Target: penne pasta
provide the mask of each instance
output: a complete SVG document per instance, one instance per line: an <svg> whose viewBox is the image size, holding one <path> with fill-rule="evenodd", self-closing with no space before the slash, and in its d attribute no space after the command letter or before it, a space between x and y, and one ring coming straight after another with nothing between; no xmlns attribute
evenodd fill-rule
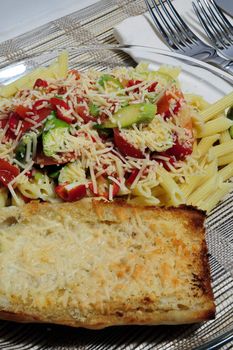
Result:
<svg viewBox="0 0 233 350"><path fill-rule="evenodd" d="M220 134L216 134L214 135L208 136L201 139L197 146L196 151L197 156L201 158L203 156L207 153L210 148L215 142L219 140Z"/></svg>
<svg viewBox="0 0 233 350"><path fill-rule="evenodd" d="M199 205L208 213L214 208L225 195L233 189L233 183L222 183L219 188L215 190L213 194L209 196L206 200L201 202Z"/></svg>
<svg viewBox="0 0 233 350"><path fill-rule="evenodd" d="M214 156L215 157L217 158L232 152L233 146L233 140L226 142L222 144L217 145L212 147L211 148L209 151L209 156L211 160Z"/></svg>
<svg viewBox="0 0 233 350"><path fill-rule="evenodd" d="M233 162L233 152L229 153L220 157L218 157L217 162L218 162L218 166L221 166L226 165L232 162Z"/></svg>
<svg viewBox="0 0 233 350"><path fill-rule="evenodd" d="M169 195L170 198L169 198L171 205L176 206L180 205L180 204L184 203L185 200L184 195L182 191L175 181L173 179L169 173L169 172L164 169L165 168L162 168L158 169L158 172L160 184L168 195Z"/></svg>
<svg viewBox="0 0 233 350"><path fill-rule="evenodd" d="M233 162L231 163L230 163L224 167L218 172L221 177L223 180L224 181L225 181L232 177L233 175Z"/></svg>
<svg viewBox="0 0 233 350"><path fill-rule="evenodd" d="M216 187L217 186L220 179L218 174L217 173L212 177L210 178L200 186L189 196L187 200L187 204L195 206L199 206L198 205L202 200L204 200L211 194L215 191Z"/></svg>
<svg viewBox="0 0 233 350"><path fill-rule="evenodd" d="M227 95L213 104L211 105L203 111L202 110L201 115L203 119L203 121L207 122L208 121L217 115L223 112L224 112L225 109L229 107L233 104L233 92L232 92Z"/></svg>
<svg viewBox="0 0 233 350"><path fill-rule="evenodd" d="M203 125L202 130L198 131L197 136L199 138L201 138L209 136L220 133L228 129L233 125L233 121L230 120L225 117L222 117L215 119L208 122Z"/></svg>
<svg viewBox="0 0 233 350"><path fill-rule="evenodd" d="M220 135L220 136L219 140L221 144L227 142L231 140L231 137L228 130L223 131Z"/></svg>

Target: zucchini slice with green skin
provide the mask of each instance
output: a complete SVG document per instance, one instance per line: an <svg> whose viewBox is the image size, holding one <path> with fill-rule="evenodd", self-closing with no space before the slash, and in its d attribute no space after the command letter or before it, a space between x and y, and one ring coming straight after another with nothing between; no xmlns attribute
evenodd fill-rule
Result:
<svg viewBox="0 0 233 350"><path fill-rule="evenodd" d="M103 128L113 128L117 127L126 128L131 126L134 124L148 123L152 121L154 119L156 112L156 106L155 104L145 103L139 103L137 104L132 104L124 107L120 109L112 116L112 120L107 121L100 126Z"/></svg>
<svg viewBox="0 0 233 350"><path fill-rule="evenodd" d="M57 118L55 112L52 112L51 114L46 121L44 129L43 128L42 139L43 151L46 156L50 157L54 155L57 151L57 141L64 137L64 135L69 127L70 127L70 125L64 121Z"/></svg>
<svg viewBox="0 0 233 350"><path fill-rule="evenodd" d="M109 93L116 92L124 88L123 86L118 79L108 74L104 74L99 78L98 83L103 89L106 93Z"/></svg>

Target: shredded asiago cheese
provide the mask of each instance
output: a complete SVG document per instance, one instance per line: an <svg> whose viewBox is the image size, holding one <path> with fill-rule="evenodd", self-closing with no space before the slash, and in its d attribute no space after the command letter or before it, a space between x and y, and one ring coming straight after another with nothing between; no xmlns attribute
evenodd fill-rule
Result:
<svg viewBox="0 0 233 350"><path fill-rule="evenodd" d="M60 105L56 107L57 113L62 115L64 121L72 122L69 127L64 127L63 130L54 128L53 137L47 138L47 149L54 152L51 157L56 164L66 164L69 158L71 163L61 169L57 180L50 179L53 188L55 180L60 184L84 183L88 190L88 183L91 182L95 194L101 193L101 186L108 190L108 199L113 201L115 184L119 189L119 195L132 195L132 190L138 197L141 190L147 197L147 203L159 203L158 198L150 198L152 188L159 185L156 175L156 170L160 160L166 163L170 175L179 184L185 182L191 173L202 173L207 161L205 160L200 163L196 157L188 157L183 161L177 161L171 165L168 157L159 154L171 148L174 144L174 134L188 148L193 141L193 135L186 127L192 117L198 119L197 113L182 100L180 115L174 112L178 98L175 93L176 89L174 79L166 79L158 74L156 84L153 75L149 74L147 78L136 69L117 68L105 73L119 80L120 84L110 80L108 84L109 89L105 90L102 86L98 88L98 82L103 73L92 69L85 72L80 72L78 80L72 72L64 80L47 79L48 88L36 88L18 91L12 99L3 101L0 105L0 121L4 122L17 106L23 106L27 111L24 118L14 125L15 140L6 139L10 128L8 122L0 132L0 157L20 167L21 173L9 183L8 189L17 204L17 194L14 189L21 182L28 183L30 188L30 180L25 174L34 168L41 142L40 137L47 119L40 118L40 113L51 107L50 99L56 97L65 102L67 107ZM95 129L96 124L100 125L107 119L114 123L114 114L128 104L148 103L155 104L168 92L172 97L170 103L170 119L165 119L163 113L155 115L154 119L149 123L133 124L124 130L119 123L120 133L124 140L137 149L142 151L144 158L138 158L125 155L115 146L112 131L106 141L101 136L102 129ZM30 137L26 143L24 160L17 159L15 152L17 146L23 134L22 129L25 123L30 123ZM139 171L131 184L127 186L127 179L134 170ZM98 111L97 116L92 116L89 122L92 104ZM107 179L110 183L100 184L100 177ZM35 101L41 102L34 108ZM41 170L45 166L41 163Z"/></svg>

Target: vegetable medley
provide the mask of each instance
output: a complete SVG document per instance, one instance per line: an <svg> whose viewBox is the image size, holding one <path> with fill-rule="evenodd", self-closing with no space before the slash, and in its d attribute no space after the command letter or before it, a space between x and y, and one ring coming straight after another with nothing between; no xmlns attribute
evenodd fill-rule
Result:
<svg viewBox="0 0 233 350"><path fill-rule="evenodd" d="M158 196L153 189L158 189L159 184L157 173L162 168L169 172L184 167L191 155L195 138L195 129L193 125L198 118L198 112L191 104L187 103L176 79L177 74L176 70L163 67L157 71L149 71L146 63L141 63L135 68L116 68L105 73L94 70L83 72L71 69L65 79L36 79L32 89L20 89L12 98L4 100L0 107L0 177L1 189L5 191L8 203L19 204L35 199L45 201L75 201L86 196L93 196L111 200L117 196L123 196L129 200L142 196L149 199L148 204L159 204Z"/></svg>

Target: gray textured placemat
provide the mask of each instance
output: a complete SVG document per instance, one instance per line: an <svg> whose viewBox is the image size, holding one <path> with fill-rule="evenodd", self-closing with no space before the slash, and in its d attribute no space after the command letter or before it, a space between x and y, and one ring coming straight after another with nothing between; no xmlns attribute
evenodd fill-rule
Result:
<svg viewBox="0 0 233 350"><path fill-rule="evenodd" d="M231 333L233 325L233 223L232 196L218 207L207 220L208 234L207 239L211 255L210 259L214 281L213 286L217 304L217 319L201 325L162 327L125 327L111 328L99 331L91 331L83 329L74 329L67 327L29 324L24 325L0 321L0 350L53 349L59 350L68 349L86 349L128 349L146 350L153 349L192 349L227 332ZM104 0L87 8L51 22L32 31L0 44L0 66L4 66L14 61L40 52L62 47L104 43L111 44L116 43L113 34L113 27L127 17L145 12L146 8L143 0ZM227 350L233 349L233 341L220 348ZM125 58L118 56L119 63L124 62Z"/></svg>

